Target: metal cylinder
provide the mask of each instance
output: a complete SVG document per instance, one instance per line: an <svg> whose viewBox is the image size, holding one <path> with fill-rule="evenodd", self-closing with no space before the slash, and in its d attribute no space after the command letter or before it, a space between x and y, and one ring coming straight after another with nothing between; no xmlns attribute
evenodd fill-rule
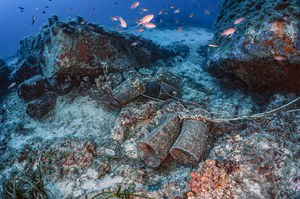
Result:
<svg viewBox="0 0 300 199"><path fill-rule="evenodd" d="M144 141L141 141L137 143L138 153L139 158L145 162L148 166L153 167L158 167L163 161L167 156L169 153L170 148L179 134L180 128L181 123L179 118L177 116L171 115L167 115L163 120L158 127L151 132L149 136L146 137Z"/></svg>
<svg viewBox="0 0 300 199"><path fill-rule="evenodd" d="M145 92L145 86L143 82L136 76L132 76L134 77L129 78L116 87L112 92L113 97L121 104L126 104L141 94Z"/></svg>
<svg viewBox="0 0 300 199"><path fill-rule="evenodd" d="M199 162L201 156L206 148L206 143L207 139L210 129L210 123L204 121L198 120L185 120L182 124L181 131L170 151L170 153L173 157L175 159L180 163L187 164L191 164ZM205 117L210 115L208 112L202 109L194 110L192 114L201 115Z"/></svg>

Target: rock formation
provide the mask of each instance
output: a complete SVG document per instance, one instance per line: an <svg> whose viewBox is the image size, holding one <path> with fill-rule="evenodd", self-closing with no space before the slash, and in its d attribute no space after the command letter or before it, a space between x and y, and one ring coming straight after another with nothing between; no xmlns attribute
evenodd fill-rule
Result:
<svg viewBox="0 0 300 199"><path fill-rule="evenodd" d="M48 24L42 27L41 31L37 34L26 38L20 41L20 59L22 60L31 55L35 56L42 67L43 74L49 78L56 74L81 75L91 75L95 76L109 72L119 72L129 68L141 68L149 65L160 59L169 57L175 54L169 50L165 50L149 40L143 39L133 35L123 34L113 31L109 31L95 24L87 23L83 18L79 17L75 20L60 22L55 15L48 20ZM135 41L138 45L132 45Z"/></svg>
<svg viewBox="0 0 300 199"><path fill-rule="evenodd" d="M95 24L89 23L79 16L74 20L68 20L61 23L55 15L49 18L47 25L43 26L38 34L27 37L20 41L19 60L17 70L13 72L13 77L18 83L23 82L18 89L18 95L32 107L27 109L27 113L37 119L42 119L50 110L55 105L55 100L46 100L44 104L40 101L47 98L42 96L49 92L53 92L58 95L65 95L72 91L80 95L89 95L93 98L99 99L111 108L119 107L128 103L132 100L144 93L148 96L160 98L169 98L163 90L167 90L171 95L178 96L181 82L179 78L165 71L147 69L146 67L153 65L156 61L184 53L189 50L186 48L182 48L175 50L170 47L163 48L151 41L132 35L109 31ZM41 115L38 111L38 107L46 107L49 101L49 108L43 110ZM170 86L170 81L176 81L176 84Z"/></svg>
<svg viewBox="0 0 300 199"><path fill-rule="evenodd" d="M232 76L237 78L256 91L272 91L294 92L300 95L300 72L299 68L300 64L300 2L297 0L280 0L268 1L260 0L254 1L248 0L244 1L228 0L222 0L220 9L215 26L215 33L213 41L218 47L209 49L209 62L210 70L215 74L219 76ZM229 37L225 37L220 34L229 28L234 28L235 32ZM234 21L241 18L246 18L239 23Z"/></svg>
<svg viewBox="0 0 300 199"><path fill-rule="evenodd" d="M2 97L2 96L5 92L6 91L8 86L9 86L9 75L11 71L9 67L6 64L4 60L0 59L0 97Z"/></svg>

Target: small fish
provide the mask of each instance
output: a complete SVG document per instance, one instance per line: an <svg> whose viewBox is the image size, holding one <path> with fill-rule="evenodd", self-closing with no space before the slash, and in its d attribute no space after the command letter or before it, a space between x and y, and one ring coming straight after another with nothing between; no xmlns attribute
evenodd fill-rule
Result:
<svg viewBox="0 0 300 199"><path fill-rule="evenodd" d="M244 18L239 18L235 20L234 23L236 25L240 23L246 19Z"/></svg>
<svg viewBox="0 0 300 199"><path fill-rule="evenodd" d="M183 27L178 27L178 31L181 32L183 31Z"/></svg>
<svg viewBox="0 0 300 199"><path fill-rule="evenodd" d="M163 19L161 17L160 19L160 23L163 23Z"/></svg>
<svg viewBox="0 0 300 199"><path fill-rule="evenodd" d="M118 5L118 2L116 0L115 5Z"/></svg>
<svg viewBox="0 0 300 199"><path fill-rule="evenodd" d="M122 17L117 18L119 19L120 24L122 28L126 28L127 27L127 23L125 21Z"/></svg>
<svg viewBox="0 0 300 199"><path fill-rule="evenodd" d="M204 13L206 16L210 15L210 12L207 8L206 10L205 8Z"/></svg>
<svg viewBox="0 0 300 199"><path fill-rule="evenodd" d="M48 9L49 7L50 6L45 6L44 8Z"/></svg>
<svg viewBox="0 0 300 199"><path fill-rule="evenodd" d="M42 11L43 14L46 14L46 11Z"/></svg>
<svg viewBox="0 0 300 199"><path fill-rule="evenodd" d="M119 26L115 26L116 29L120 32L121 32L121 28Z"/></svg>
<svg viewBox="0 0 300 199"><path fill-rule="evenodd" d="M174 9L176 7L174 6L170 6L170 9Z"/></svg>
<svg viewBox="0 0 300 199"><path fill-rule="evenodd" d="M192 13L188 16L191 18L196 14Z"/></svg>
<svg viewBox="0 0 300 199"><path fill-rule="evenodd" d="M162 15L163 14L163 10L160 10L158 14L158 15Z"/></svg>
<svg viewBox="0 0 300 199"><path fill-rule="evenodd" d="M7 88L8 89L9 89L13 88L16 84L16 82L14 82L10 84Z"/></svg>
<svg viewBox="0 0 300 199"><path fill-rule="evenodd" d="M221 33L221 36L225 36L230 37L234 34L235 30L234 28L229 28L227 29Z"/></svg>
<svg viewBox="0 0 300 199"><path fill-rule="evenodd" d="M179 22L179 20L175 18L175 23L178 24Z"/></svg>
<svg viewBox="0 0 300 199"><path fill-rule="evenodd" d="M136 1L133 3L132 4L130 7L131 10L132 8L132 10L139 6L139 2L137 1Z"/></svg>
<svg viewBox="0 0 300 199"><path fill-rule="evenodd" d="M139 13L143 13L149 11L147 8L141 8L140 10L141 12Z"/></svg>
<svg viewBox="0 0 300 199"><path fill-rule="evenodd" d="M152 23L147 23L142 25L144 26L144 27L148 29L151 29L156 27L156 24Z"/></svg>
<svg viewBox="0 0 300 199"><path fill-rule="evenodd" d="M36 17L34 16L32 16L32 20L31 25L34 25L36 20Z"/></svg>
<svg viewBox="0 0 300 199"><path fill-rule="evenodd" d="M217 48L219 46L214 44L210 44L207 46Z"/></svg>
<svg viewBox="0 0 300 199"><path fill-rule="evenodd" d="M113 16L109 18L113 21L119 21L119 18L117 16Z"/></svg>
<svg viewBox="0 0 300 199"><path fill-rule="evenodd" d="M276 56L273 58L278 61L285 61L286 59L286 58L280 55Z"/></svg>
<svg viewBox="0 0 300 199"><path fill-rule="evenodd" d="M139 32L143 32L144 30L144 28L140 28L136 31Z"/></svg>
<svg viewBox="0 0 300 199"><path fill-rule="evenodd" d="M134 42L129 45L134 46L135 46L139 43L136 42Z"/></svg>
<svg viewBox="0 0 300 199"><path fill-rule="evenodd" d="M154 15L152 14L148 14L150 15L147 15L140 19L137 25L137 26L149 23L154 17Z"/></svg>
<svg viewBox="0 0 300 199"><path fill-rule="evenodd" d="M177 14L180 13L181 10L180 9L176 9L176 11L175 9L173 13Z"/></svg>
<svg viewBox="0 0 300 199"><path fill-rule="evenodd" d="M19 7L19 10L22 12L24 12L24 8L23 7Z"/></svg>
<svg viewBox="0 0 300 199"><path fill-rule="evenodd" d="M168 15L171 13L167 11L166 10L165 14Z"/></svg>

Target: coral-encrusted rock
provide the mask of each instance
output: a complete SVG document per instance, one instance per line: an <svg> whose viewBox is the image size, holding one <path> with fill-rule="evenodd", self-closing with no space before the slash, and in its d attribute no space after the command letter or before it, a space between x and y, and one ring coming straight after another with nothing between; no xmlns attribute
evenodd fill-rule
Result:
<svg viewBox="0 0 300 199"><path fill-rule="evenodd" d="M234 76L246 83L251 88L261 91L273 91L294 92L300 95L300 48L299 44L300 34L300 17L299 0L289 0L285 1L279 0L270 1L258 0L254 1L250 0L241 1L231 0L223 0L220 9L215 27L215 35L213 41L219 48L210 48L209 53L209 63L211 71L218 75ZM236 30L231 37L222 37L220 33L229 28L233 28ZM245 20L235 25L234 21L239 18L245 18Z"/></svg>
<svg viewBox="0 0 300 199"><path fill-rule="evenodd" d="M64 95L68 94L72 90L74 86L79 85L79 80L77 80L74 78L68 75L54 75L54 76L48 79L49 83L49 89L54 92L58 94L59 95Z"/></svg>
<svg viewBox="0 0 300 199"><path fill-rule="evenodd" d="M27 105L26 112L31 118L39 120L43 119L51 110L55 107L56 101L57 96L53 93L52 92L48 92L39 98L31 102Z"/></svg>
<svg viewBox="0 0 300 199"><path fill-rule="evenodd" d="M44 94L49 86L49 84L46 78L45 79L42 75L38 75L34 77L33 77L30 79L23 82L18 88L18 96L24 100L24 101L28 102L38 98Z"/></svg>
<svg viewBox="0 0 300 199"><path fill-rule="evenodd" d="M37 60L36 57L29 55L28 57L19 63L18 68L13 72L12 76L12 80L18 83L19 83L32 77L36 75L41 74L41 69Z"/></svg>
<svg viewBox="0 0 300 199"><path fill-rule="evenodd" d="M77 19L63 22L58 22L56 17L52 17L48 24L43 27L38 35L27 37L21 41L20 55L21 60L30 53L36 55L42 66L42 71L45 76L50 77L57 73L62 74L68 74L73 76L80 75L98 76L103 73L120 72L127 68L147 66L160 59L167 58L175 54L168 50L162 48L153 42L133 35L129 35L107 30L95 24L87 23L83 19L78 17ZM140 44L138 47L130 45L133 42L137 42Z"/></svg>
<svg viewBox="0 0 300 199"><path fill-rule="evenodd" d="M9 76L11 71L7 65L5 64L4 60L0 59L0 97L2 96L9 85Z"/></svg>

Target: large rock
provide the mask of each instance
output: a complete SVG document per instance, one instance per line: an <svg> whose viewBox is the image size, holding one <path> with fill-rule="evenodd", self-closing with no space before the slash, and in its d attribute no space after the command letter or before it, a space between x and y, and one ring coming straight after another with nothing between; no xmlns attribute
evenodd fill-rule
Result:
<svg viewBox="0 0 300 199"><path fill-rule="evenodd" d="M29 103L26 108L26 113L32 118L37 120L41 120L46 117L46 116L50 111L54 109L56 102L56 98L57 98L56 94L52 92L49 92Z"/></svg>
<svg viewBox="0 0 300 199"><path fill-rule="evenodd" d="M25 81L18 87L18 96L27 102L31 101L40 97L47 91L48 91L49 85L49 84L46 78L45 79L42 75L38 75L33 77L32 78Z"/></svg>
<svg viewBox="0 0 300 199"><path fill-rule="evenodd" d="M4 94L7 89L7 88L9 85L9 76L11 72L10 68L7 66L4 60L0 59L0 97Z"/></svg>
<svg viewBox="0 0 300 199"><path fill-rule="evenodd" d="M41 65L43 74L49 78L56 74L67 74L73 76L86 76L98 76L104 73L115 72L119 72L125 69L135 67L145 67L160 59L166 58L174 55L174 52L162 48L153 42L133 35L123 34L113 31L109 31L95 24L87 23L83 18L79 17L75 20L71 20L63 22L59 22L56 16L49 18L48 24L42 27L41 31L36 35L31 36L24 39L20 42L20 61L29 55L38 56L38 61ZM137 45L130 45L134 42L137 42Z"/></svg>
<svg viewBox="0 0 300 199"><path fill-rule="evenodd" d="M249 86L259 91L276 91L293 92L300 94L300 11L300 0L254 0L222 0L215 28L215 35L213 41L219 47L215 48L210 48L208 65L213 73L221 76L223 75L236 77L241 80ZM220 33L229 28L234 28L235 31L232 37L222 37ZM247 18L239 24L234 25L234 21L239 18Z"/></svg>
<svg viewBox="0 0 300 199"><path fill-rule="evenodd" d="M12 74L12 81L19 83L23 82L25 80L30 79L30 78L39 74L41 74L41 69L38 62L37 58L34 56L28 55L25 59L20 62L15 70Z"/></svg>

